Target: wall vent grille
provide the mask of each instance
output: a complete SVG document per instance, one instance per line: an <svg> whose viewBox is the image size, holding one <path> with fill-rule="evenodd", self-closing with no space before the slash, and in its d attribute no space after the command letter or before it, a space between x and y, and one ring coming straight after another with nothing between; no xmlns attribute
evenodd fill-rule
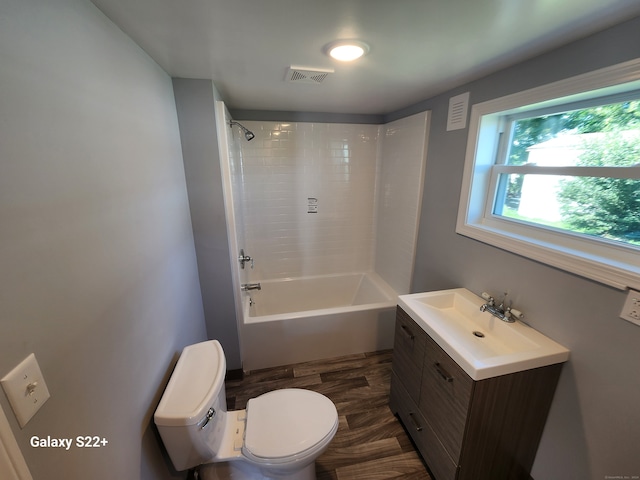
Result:
<svg viewBox="0 0 640 480"><path fill-rule="evenodd" d="M447 131L462 129L466 128L466 124L470 92L467 92L450 98L447 125Z"/></svg>

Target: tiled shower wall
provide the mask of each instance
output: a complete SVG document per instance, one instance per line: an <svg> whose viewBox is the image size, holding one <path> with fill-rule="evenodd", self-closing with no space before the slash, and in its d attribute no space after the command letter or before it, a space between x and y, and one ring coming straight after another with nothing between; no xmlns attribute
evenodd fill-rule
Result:
<svg viewBox="0 0 640 480"><path fill-rule="evenodd" d="M411 195L403 185L389 188L389 182L396 179L388 173L382 178L384 157L380 154L384 149L381 134L386 132L386 126L358 124L298 123L245 121L241 122L257 136L251 142L242 141L241 152L231 169L234 194L234 208L241 209L245 242L240 247L255 259L255 269L249 273L252 281L279 278L371 271L381 262L376 260L376 234L385 227L378 224L378 188L385 188L388 197L391 191ZM417 221L414 217L407 227L411 231L402 235L415 238ZM413 197L413 212L418 208L420 196L417 191ZM387 207L382 218L385 222L394 215ZM390 248L390 234L384 236L385 248ZM406 175L413 176L416 170L411 168ZM401 200L394 208L404 208ZM238 129L234 136L243 138ZM404 228L396 221L394 227ZM401 289L408 291L407 284ZM403 276L399 273L390 277Z"/></svg>
<svg viewBox="0 0 640 480"><path fill-rule="evenodd" d="M410 293L415 255L416 239L422 201L422 194L427 146L427 137L429 112L422 112L381 126L382 134L380 140L381 169L378 182L379 186L376 239L375 270L397 293Z"/></svg>

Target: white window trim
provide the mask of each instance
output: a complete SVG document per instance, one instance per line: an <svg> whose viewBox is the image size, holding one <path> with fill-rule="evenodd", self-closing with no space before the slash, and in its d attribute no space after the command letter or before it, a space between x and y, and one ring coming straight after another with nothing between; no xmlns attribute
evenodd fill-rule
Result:
<svg viewBox="0 0 640 480"><path fill-rule="evenodd" d="M640 88L640 58L630 61L514 94L477 104L472 106L461 194L456 229L457 233L497 247L611 286L620 289L632 288L640 290L640 255L636 249L580 235L561 232L520 222L502 219L490 214L493 192L490 188L492 168L495 162L502 116L587 99L594 97L594 90L599 92L597 96L615 94Z"/></svg>

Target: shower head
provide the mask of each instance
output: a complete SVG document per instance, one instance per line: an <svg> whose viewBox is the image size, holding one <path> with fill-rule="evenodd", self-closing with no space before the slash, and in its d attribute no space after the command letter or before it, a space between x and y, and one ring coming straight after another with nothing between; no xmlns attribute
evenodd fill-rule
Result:
<svg viewBox="0 0 640 480"><path fill-rule="evenodd" d="M256 135L252 132L248 130L246 130L244 135L247 141L248 141L252 140L255 136Z"/></svg>
<svg viewBox="0 0 640 480"><path fill-rule="evenodd" d="M229 123L231 128L234 125L238 125L242 130L244 133L245 139L248 141L252 140L255 136L256 135L238 122L231 120Z"/></svg>

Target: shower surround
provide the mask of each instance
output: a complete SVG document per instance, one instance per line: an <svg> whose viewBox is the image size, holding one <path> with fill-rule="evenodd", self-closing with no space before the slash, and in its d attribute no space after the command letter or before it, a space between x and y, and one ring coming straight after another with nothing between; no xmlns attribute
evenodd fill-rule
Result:
<svg viewBox="0 0 640 480"><path fill-rule="evenodd" d="M241 155L236 155L232 167L232 182L237 192L235 210L241 210L244 234L244 250L255 259L255 269L249 273L251 281L345 273L376 271L399 293L409 293L422 185L422 176L425 157L426 112L385 125L242 121L257 136L251 142L241 141Z"/></svg>
<svg viewBox="0 0 640 480"><path fill-rule="evenodd" d="M236 269L239 283L281 281L294 285L295 281L325 277L369 273L382 280L398 294L410 292L426 156L429 113L425 112L384 125L251 121L239 120L256 135L249 143L244 139L239 129L227 137L229 144L229 169L237 251L241 248L255 260L255 268ZM299 312L291 312L291 318L280 318L270 326L267 318L253 317L250 321L248 312L238 319L245 370L322 358L318 343L330 345L333 339L358 337L370 328L371 344L354 346L356 342L345 342L345 352L331 350L330 355L358 353L347 348L350 343L361 352L392 347L394 298L376 310L364 304L361 310L369 312L365 318L361 311L354 317L336 309L336 304L326 304L332 310L330 318L316 306L309 308L309 319ZM275 345L273 339L283 337L284 330L296 343L308 336L309 348L296 344L297 357L291 357L291 341L286 345ZM238 292L242 304L247 310L249 292ZM263 340L269 337L269 355ZM313 358L304 357L305 351L313 352ZM302 332L295 332L295 324L300 326Z"/></svg>
<svg viewBox="0 0 640 480"><path fill-rule="evenodd" d="M375 216L378 126L374 125L260 122L244 122L256 135L254 141L242 143L242 163L236 183L242 185L241 207L244 213L245 250L257 260L252 278L267 279L366 271L372 269L372 261L375 245Z"/></svg>

